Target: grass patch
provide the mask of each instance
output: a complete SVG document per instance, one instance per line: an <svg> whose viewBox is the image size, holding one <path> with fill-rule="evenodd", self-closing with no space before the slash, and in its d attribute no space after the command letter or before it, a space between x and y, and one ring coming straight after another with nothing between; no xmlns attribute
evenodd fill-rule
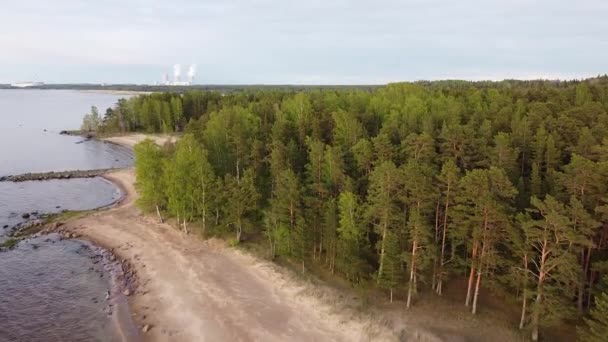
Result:
<svg viewBox="0 0 608 342"><path fill-rule="evenodd" d="M9 250L14 248L18 243L21 240L14 238L10 238L1 244L0 243L0 248L4 248Z"/></svg>

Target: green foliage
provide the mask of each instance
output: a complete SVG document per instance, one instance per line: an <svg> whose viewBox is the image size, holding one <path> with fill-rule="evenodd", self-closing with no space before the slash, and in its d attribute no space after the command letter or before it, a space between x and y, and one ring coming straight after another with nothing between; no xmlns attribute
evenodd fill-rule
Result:
<svg viewBox="0 0 608 342"><path fill-rule="evenodd" d="M348 280L352 282L357 282L366 276L365 271L366 267L363 257L366 249L364 231L361 222L361 210L356 195L351 192L343 192L339 198L339 224L337 229L338 235L337 267L339 271L343 273Z"/></svg>
<svg viewBox="0 0 608 342"><path fill-rule="evenodd" d="M93 106L91 107L91 111L90 113L85 115L83 119L81 130L84 132L98 131L100 127L101 123L101 120L97 107Z"/></svg>
<svg viewBox="0 0 608 342"><path fill-rule="evenodd" d="M590 313L590 317L585 319L585 325L577 328L579 341L590 342L601 342L605 341L608 334L608 293L604 292L595 297L595 306Z"/></svg>
<svg viewBox="0 0 608 342"><path fill-rule="evenodd" d="M10 238L6 240L1 244L0 243L0 248L12 249L16 247L20 240L18 239L12 238Z"/></svg>
<svg viewBox="0 0 608 342"><path fill-rule="evenodd" d="M137 185L137 189L139 194L138 203L142 208L149 210L159 207L164 207L166 203L165 186L163 182L164 169L163 156L159 146L155 144L152 140L146 139L134 147L136 173Z"/></svg>
<svg viewBox="0 0 608 342"><path fill-rule="evenodd" d="M578 82L510 81L498 82L474 82L454 81L398 83L372 89L251 89L222 94L211 91L148 94L121 101L107 111L97 130L106 133L129 131L152 132L186 132L176 146L157 147L149 141L136 146L136 165L141 208L177 218L181 227L196 221L207 234L237 232L236 242L262 236L267 239L270 257L280 256L302 264L315 263L355 284L372 284L411 299L417 292L432 289L440 295L446 278L467 276L466 302L475 310L478 298L496 289L522 304L522 328L530 328L537 339L539 328L558 322L577 308L584 314L596 293L599 276L607 272L608 182L608 77Z"/></svg>
<svg viewBox="0 0 608 342"><path fill-rule="evenodd" d="M224 206L226 217L227 225L234 226L236 234L236 243L240 242L242 233L244 229L250 226L247 216L251 214L257 207L257 203L259 196L255 187L253 170L249 169L244 174L241 179L237 179L228 173L224 182L224 187L227 194L227 200Z"/></svg>

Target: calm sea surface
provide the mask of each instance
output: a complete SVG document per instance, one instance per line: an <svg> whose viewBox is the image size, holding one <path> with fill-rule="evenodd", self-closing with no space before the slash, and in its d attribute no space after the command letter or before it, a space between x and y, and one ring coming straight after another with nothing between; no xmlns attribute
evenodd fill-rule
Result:
<svg viewBox="0 0 608 342"><path fill-rule="evenodd" d="M57 134L62 130L79 129L83 116L90 111L91 106L97 106L101 115L119 99L118 95L102 93L55 90L0 90L0 176L19 173L104 168L125 166L131 164L131 155L128 149L112 144L95 141L79 142L84 140L80 137L64 136Z"/></svg>
<svg viewBox="0 0 608 342"><path fill-rule="evenodd" d="M0 341L115 341L117 337L111 306L105 298L112 285L108 275L100 265L94 246L78 240L61 240L51 235L21 241L14 250L0 253ZM81 142L82 138L58 135L61 130L78 129L83 116L93 105L98 107L101 115L123 95L63 90L0 90L0 176L23 173L81 169L92 169L128 166L132 164L132 154L127 148L96 141ZM79 210L92 209L110 204L120 196L120 192L115 186L100 178L16 183L0 181L0 242L4 240L11 227L24 221L23 214L58 212L62 210Z"/></svg>

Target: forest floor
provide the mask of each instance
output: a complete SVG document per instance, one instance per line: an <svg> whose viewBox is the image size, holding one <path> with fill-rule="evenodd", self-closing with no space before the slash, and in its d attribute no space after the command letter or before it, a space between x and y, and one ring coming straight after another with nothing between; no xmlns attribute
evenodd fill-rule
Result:
<svg viewBox="0 0 608 342"><path fill-rule="evenodd" d="M112 251L121 258L129 261L137 273L138 288L128 301L138 326L150 325L151 329L144 336L145 340L158 341L393 341L401 340L434 341L523 341L511 323L496 315L470 315L463 306L431 295L422 295L412 310L406 310L401 302L391 304L373 298L371 304L362 308L360 294L351 289L324 281L312 281L291 270L244 251L229 247L219 239L203 240L193 234L187 235L166 223L158 223L156 217L142 214L136 206L135 176L133 168L109 173L106 177L122 188L125 198L114 207L65 222L69 229ZM131 135L107 139L112 142L130 146L144 139L146 135ZM161 144L170 137L157 135L154 140Z"/></svg>

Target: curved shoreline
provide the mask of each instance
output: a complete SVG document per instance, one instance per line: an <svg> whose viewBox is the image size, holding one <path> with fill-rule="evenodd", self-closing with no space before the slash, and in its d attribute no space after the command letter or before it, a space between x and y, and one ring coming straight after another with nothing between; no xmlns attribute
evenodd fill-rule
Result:
<svg viewBox="0 0 608 342"><path fill-rule="evenodd" d="M353 294L305 282L301 277L273 263L226 246L224 242L215 239L203 240L195 236L187 235L168 224L158 223L154 217L142 213L135 205L136 198L134 166L105 173L102 177L121 191L121 196L111 204L65 220L61 229L104 249L128 263L136 273L137 287L125 297L127 310L115 313L113 320L124 341L202 341L234 341L311 341L396 341L404 338L423 341L465 340L460 331L430 327L413 319L404 319L403 312L392 308L385 312L374 310L358 311L348 297ZM149 136L139 134L105 139L128 148ZM134 322L137 332L144 330L137 336L129 335L129 322ZM510 341L509 335L497 334L495 341ZM153 138L159 144L173 137L157 137Z"/></svg>
<svg viewBox="0 0 608 342"><path fill-rule="evenodd" d="M149 327L142 337L145 341L199 341L203 340L222 341L226 340L247 341L255 340L272 341L292 340L297 341L322 340L340 341L397 340L393 329L381 329L378 321L370 315L328 304L326 299L342 297L307 283L272 263L228 247L217 239L205 240L186 235L165 223L158 223L153 217L142 214L136 206L135 178L134 167L106 173L103 177L117 186L125 193L124 198L111 207L94 211L90 214L65 221L67 230L109 250L120 258L129 262L137 274L138 286L128 300L132 315L138 327ZM130 147L146 136L111 137L111 142ZM162 144L162 138L157 137L157 143Z"/></svg>

